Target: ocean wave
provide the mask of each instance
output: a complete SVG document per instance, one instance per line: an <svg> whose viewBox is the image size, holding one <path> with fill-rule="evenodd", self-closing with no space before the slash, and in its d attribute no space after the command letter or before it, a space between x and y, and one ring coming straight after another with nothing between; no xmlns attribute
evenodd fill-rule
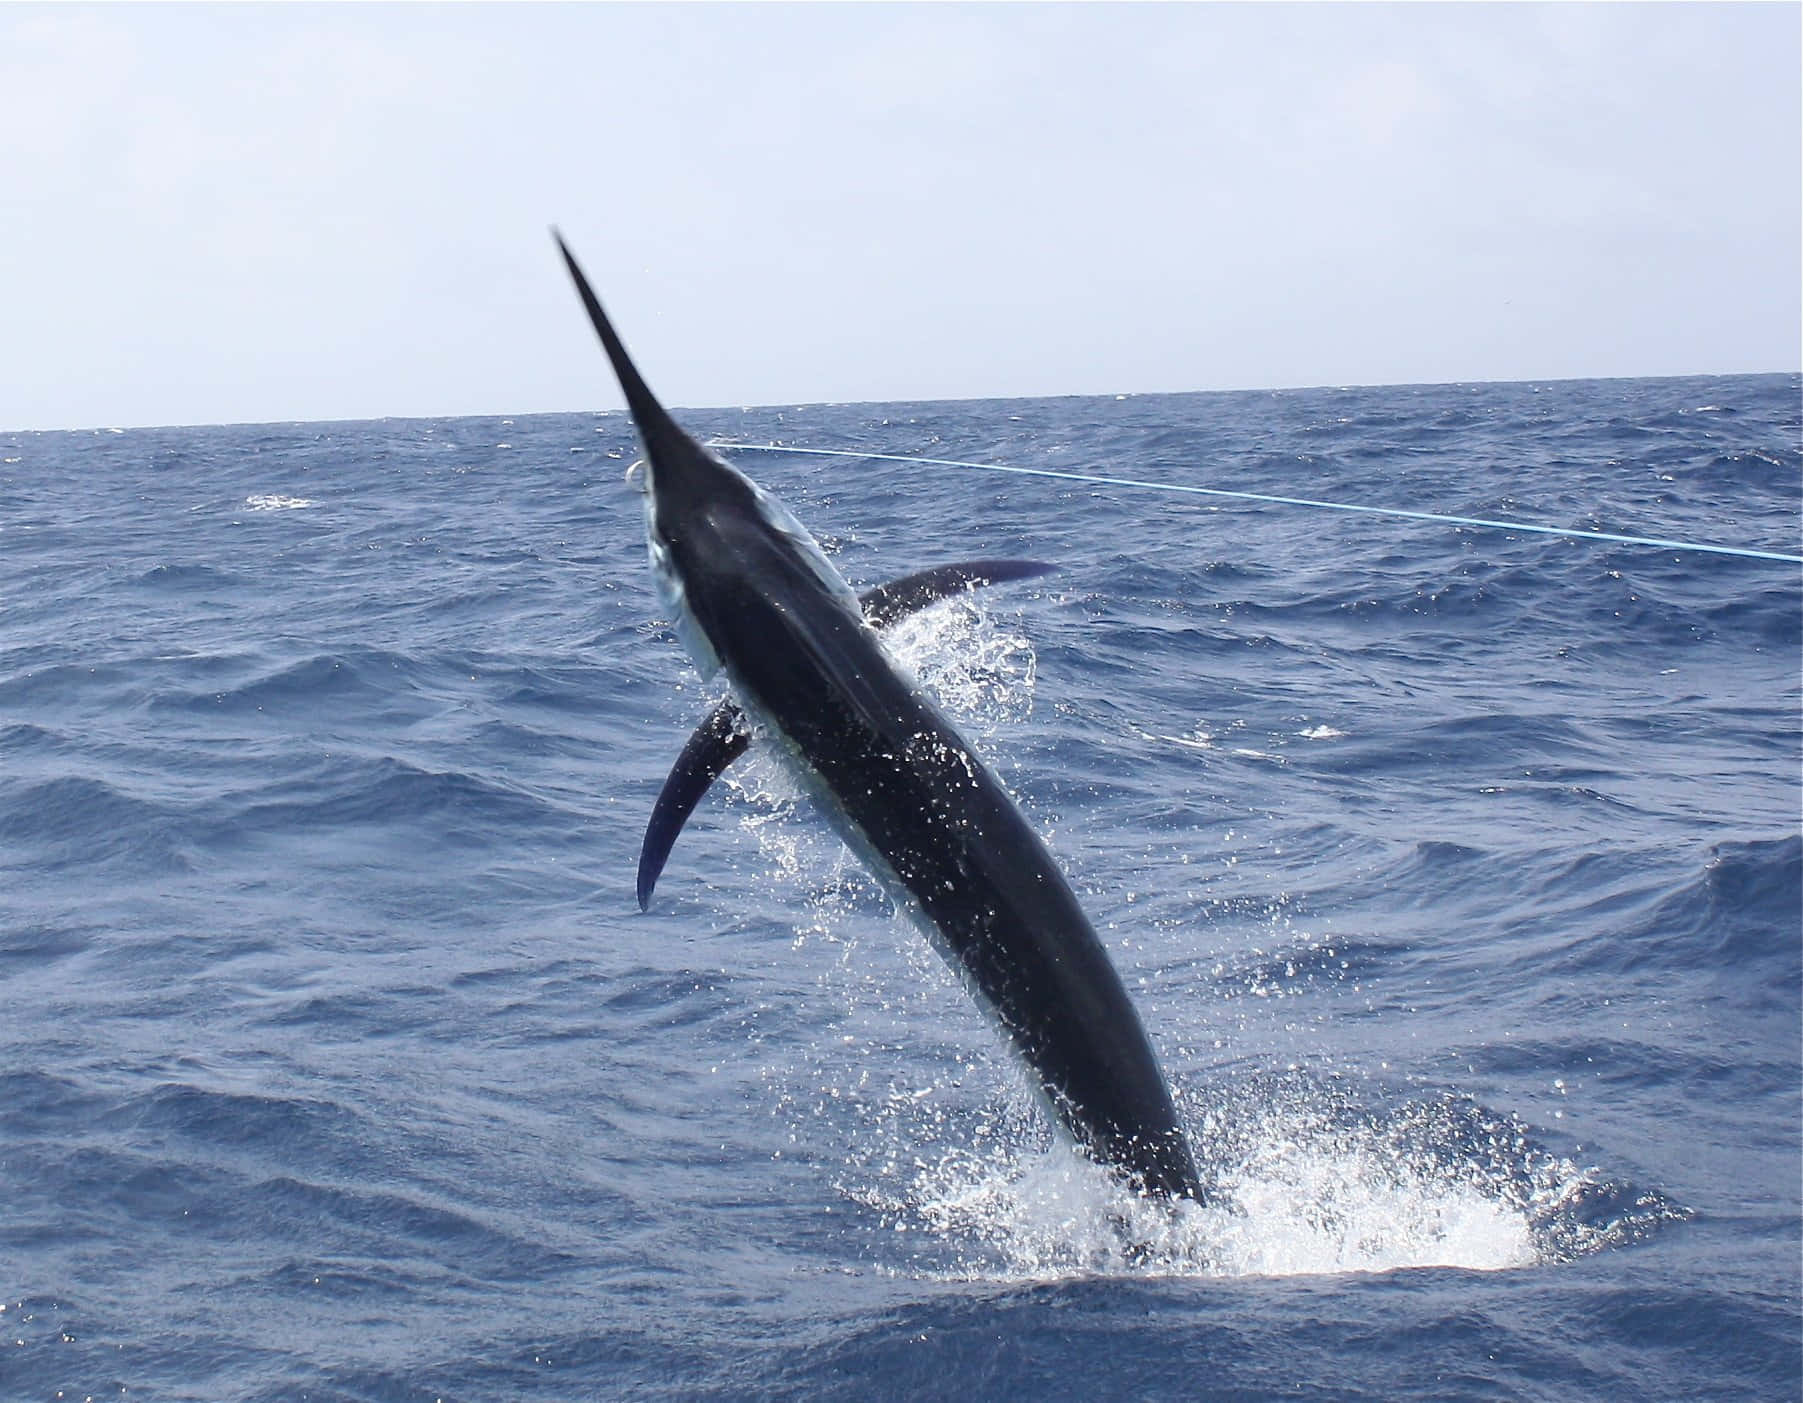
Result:
<svg viewBox="0 0 1803 1403"><path fill-rule="evenodd" d="M1216 1194L1205 1207L1145 1205L1056 1139L991 1024L772 759L754 745L692 819L652 911L637 911L630 878L652 801L686 735L714 701L659 621L626 464L639 450L621 413L27 436L9 453L0 663L1 1151L8 1193L0 1394L251 1398L845 1396L1086 1391L1138 1396L1274 1396L1313 1384L1353 1397L1778 1396L1797 1393L1799 910L1798 574L1771 562L899 463L762 455L745 466L825 536L858 584L974 555L1055 559L1058 574L923 618L895 643L1044 831L1133 994ZM702 431L970 460L1793 550L1800 518L1796 376L698 410ZM323 506L253 513L261 493Z"/></svg>

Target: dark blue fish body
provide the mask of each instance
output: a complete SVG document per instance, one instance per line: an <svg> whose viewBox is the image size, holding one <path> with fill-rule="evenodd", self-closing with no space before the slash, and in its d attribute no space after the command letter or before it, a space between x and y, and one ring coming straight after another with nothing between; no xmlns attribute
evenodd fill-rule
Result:
<svg viewBox="0 0 1803 1403"><path fill-rule="evenodd" d="M1056 1118L1094 1158L1120 1172L1141 1190L1162 1196L1201 1198L1200 1179L1159 1066L1126 990L1064 876L1013 800L939 710L895 667L855 596L804 529L768 494L684 432L650 394L566 247L565 259L620 381L645 445L648 541L660 588L703 672L724 667L740 703L769 733L841 834L916 921L998 1023L1032 1074ZM703 725L694 773L701 776L731 741ZM678 782L697 799L707 780Z"/></svg>

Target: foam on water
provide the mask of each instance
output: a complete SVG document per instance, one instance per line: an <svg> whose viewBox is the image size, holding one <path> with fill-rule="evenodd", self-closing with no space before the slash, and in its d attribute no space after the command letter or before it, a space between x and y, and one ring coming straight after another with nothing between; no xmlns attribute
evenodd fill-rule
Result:
<svg viewBox="0 0 1803 1403"><path fill-rule="evenodd" d="M1302 1080L1260 1084L1255 1093L1214 1088L1178 1097L1210 1186L1206 1204L1170 1204L1138 1197L1047 1129L1023 1076L997 1047L994 1057L962 1056L931 1086L901 1088L860 1070L833 1108L857 1117L836 1183L843 1194L875 1212L883 1228L911 1237L916 1254L904 1270L951 1278L1044 1281L1096 1275L1297 1276L1437 1267L1484 1271L1554 1264L1638 1239L1690 1213L1657 1193L1642 1192L1545 1150L1523 1126L1451 1096L1378 1111L1358 1105L1343 1090ZM817 1138L819 1113L790 1098L783 1112Z"/></svg>
<svg viewBox="0 0 1803 1403"><path fill-rule="evenodd" d="M310 499L274 493L260 493L247 496L244 504L250 511L275 511L305 509L315 505L314 501Z"/></svg>
<svg viewBox="0 0 1803 1403"><path fill-rule="evenodd" d="M952 1257L951 1275L1035 1281L1118 1273L1221 1276L1322 1274L1432 1266L1487 1270L1532 1264L1540 1259L1523 1215L1480 1188L1395 1166L1367 1147L1309 1135L1306 1121L1274 1122L1252 1159L1226 1168L1209 1203L1168 1205L1130 1196L1104 1171L1061 1146L1042 1154L994 1163L956 1153L918 1168L904 1198L868 1197L899 1228L939 1234Z"/></svg>
<svg viewBox="0 0 1803 1403"><path fill-rule="evenodd" d="M1486 1271L1554 1264L1637 1239L1689 1213L1658 1194L1640 1192L1541 1148L1521 1126L1453 1098L1377 1112L1350 1104L1336 1089L1299 1082L1203 1110L1201 1093L1178 1098L1210 1183L1208 1202L1170 1204L1137 1196L1045 1128L1023 1079L999 1053L991 1064L964 1059L935 1085L839 1098L861 1116L837 1186L896 1234L909 1234L916 1254L902 1270L956 1279L1044 1281L1117 1274L1220 1277L1318 1275L1434 1267ZM992 1082L987 1102L973 1106L969 1091ZM805 1121L805 1108L791 1103L785 1111Z"/></svg>

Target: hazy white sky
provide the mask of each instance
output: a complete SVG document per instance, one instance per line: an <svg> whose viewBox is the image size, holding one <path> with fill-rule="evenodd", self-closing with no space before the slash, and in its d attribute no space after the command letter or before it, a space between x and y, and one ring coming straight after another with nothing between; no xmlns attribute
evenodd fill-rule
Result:
<svg viewBox="0 0 1803 1403"><path fill-rule="evenodd" d="M584 410L621 403L553 249L547 225L569 237L654 387L675 406L1783 370L1800 364L1803 7L1778 5L1355 6L1110 5L0 6L0 429Z"/></svg>

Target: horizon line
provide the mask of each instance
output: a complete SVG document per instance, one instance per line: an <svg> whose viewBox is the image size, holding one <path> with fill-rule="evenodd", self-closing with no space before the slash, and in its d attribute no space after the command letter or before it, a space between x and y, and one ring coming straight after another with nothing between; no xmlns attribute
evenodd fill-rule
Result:
<svg viewBox="0 0 1803 1403"><path fill-rule="evenodd" d="M747 412L752 410L855 407L863 405L1009 403L1075 399L1117 400L1216 395L1278 395L1322 391L1387 390L1640 381L1803 377L1803 366L1796 369L1665 374L1526 377L1486 380L1370 382L1328 382L1281 386L1176 390L1075 392L993 396L939 396L930 398L782 400L759 404L672 405L672 410L687 413ZM337 417L227 420L210 422L111 423L35 428L0 428L0 435L67 433L118 433L155 430L323 425L428 420L483 419L515 420L522 418L579 415L609 416L629 414L623 402L618 407L461 413L402 413Z"/></svg>

